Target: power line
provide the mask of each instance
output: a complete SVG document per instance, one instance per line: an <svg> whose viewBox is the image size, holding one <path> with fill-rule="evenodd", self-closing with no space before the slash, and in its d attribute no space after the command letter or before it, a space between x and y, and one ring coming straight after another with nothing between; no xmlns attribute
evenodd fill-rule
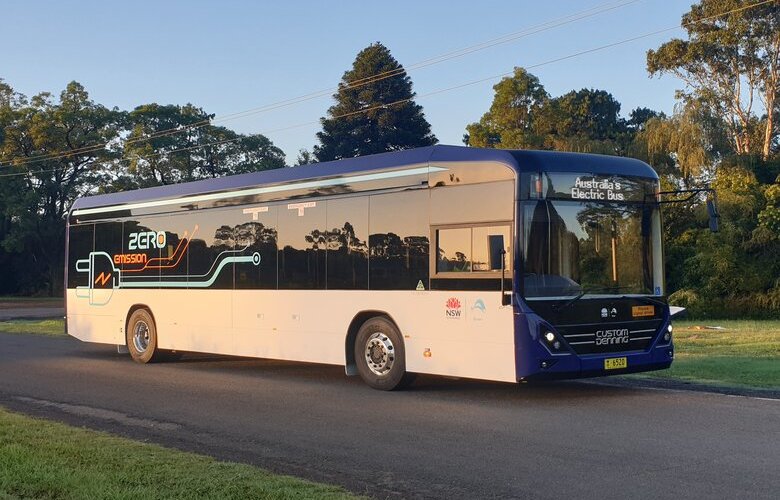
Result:
<svg viewBox="0 0 780 500"><path fill-rule="evenodd" d="M754 4L738 8L694 21L657 30L596 47L577 52L531 65L525 67L528 69L532 69L596 52L677 29L760 6L778 0L766 0ZM392 106L403 104L418 99L432 96L452 91L508 76L513 74L514 70L506 72L421 94L413 98L404 99L367 108L331 117L335 119L345 118ZM143 159L151 158L213 146L218 146L251 138L303 127L320 123L316 120L230 139L192 146L143 156ZM0 174L0 177L8 177L24 175L28 175L30 171L5 174ZM114 159L114 161L129 161L142 158L123 158ZM38 171L35 173L46 173L56 171L56 169Z"/></svg>
<svg viewBox="0 0 780 500"><path fill-rule="evenodd" d="M444 62L545 31L635 3L641 0L627 0L621 2L604 4L573 14L559 18L477 44L439 55L413 64L405 68L401 67L347 83L346 88L356 88L373 83L402 74L409 70L419 69ZM216 123L243 118L297 104L328 95L340 89L341 85L263 106L229 114L213 120L208 119L200 120L189 125L157 131L145 136L124 141L125 145L195 130ZM38 155L32 157L12 158L4 161L12 163L8 165L0 165L0 168L24 165L63 158L75 155L101 151L110 143L106 142L69 150Z"/></svg>

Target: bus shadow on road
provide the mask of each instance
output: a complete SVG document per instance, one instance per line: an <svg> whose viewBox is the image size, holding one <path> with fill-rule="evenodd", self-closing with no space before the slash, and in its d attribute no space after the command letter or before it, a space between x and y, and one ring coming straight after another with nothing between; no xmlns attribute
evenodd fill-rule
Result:
<svg viewBox="0 0 780 500"><path fill-rule="evenodd" d="M467 379L457 379L446 377L419 375L414 383L407 390L411 392L440 396L446 399L450 397L465 398L472 398L480 400L507 401L548 401L586 399L613 397L623 397L638 394L638 389L613 385L605 385L589 381L590 379L558 381L549 381L513 384Z"/></svg>
<svg viewBox="0 0 780 500"><path fill-rule="evenodd" d="M586 400L600 398L625 397L640 394L641 389L603 383L599 383L599 379L552 381L513 384L443 376L417 375L413 383L406 389L389 394L367 387L359 377L347 377L341 366L256 358L239 357L189 352L180 352L173 358L150 364L148 368L155 370L194 370L204 374L213 373L243 379L264 379L269 382L315 384L321 389L337 391L357 391L365 397L424 397L441 401L451 400L501 403L552 402ZM79 350L77 356L81 358L131 362L128 355L92 346Z"/></svg>
<svg viewBox="0 0 780 500"><path fill-rule="evenodd" d="M592 379L536 382L515 384L419 374L408 388L398 392L402 394L431 396L441 399L449 398L505 401L554 400L586 398L623 397L639 393L635 388L593 383ZM384 394L369 388L363 384L359 377L346 377L342 366L253 358L235 357L195 353L183 353L180 359L173 362L178 366L217 371L237 376L258 377L298 382L316 382L321 385L331 385L337 389L342 387L378 395Z"/></svg>

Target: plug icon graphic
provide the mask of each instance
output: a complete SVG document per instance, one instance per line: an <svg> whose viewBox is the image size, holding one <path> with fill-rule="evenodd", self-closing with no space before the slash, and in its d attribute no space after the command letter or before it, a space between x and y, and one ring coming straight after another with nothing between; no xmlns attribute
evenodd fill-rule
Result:
<svg viewBox="0 0 780 500"><path fill-rule="evenodd" d="M87 273L88 277L88 286L76 286L76 296L79 298L85 298L89 300L89 304L97 306L104 305L108 303L113 295L114 289L120 288L121 271L115 267L111 256L105 252L90 252L88 259L79 259L76 263L76 270L81 273Z"/></svg>

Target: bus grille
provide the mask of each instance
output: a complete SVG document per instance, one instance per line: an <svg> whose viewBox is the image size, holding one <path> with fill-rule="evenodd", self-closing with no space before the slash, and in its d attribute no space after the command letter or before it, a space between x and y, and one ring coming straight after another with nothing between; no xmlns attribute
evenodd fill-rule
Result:
<svg viewBox="0 0 780 500"><path fill-rule="evenodd" d="M556 328L577 354L595 354L642 350L646 350L651 343L662 323L661 319L613 323L560 325Z"/></svg>

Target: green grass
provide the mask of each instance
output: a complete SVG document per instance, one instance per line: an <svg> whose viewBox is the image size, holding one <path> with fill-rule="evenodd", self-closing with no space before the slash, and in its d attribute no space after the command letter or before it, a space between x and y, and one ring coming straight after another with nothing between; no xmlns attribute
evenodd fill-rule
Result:
<svg viewBox="0 0 780 500"><path fill-rule="evenodd" d="M0 333L25 334L52 335L53 336L64 335L64 320L60 319L49 319L45 320L18 320L0 321Z"/></svg>
<svg viewBox="0 0 780 500"><path fill-rule="evenodd" d="M703 321L686 321L674 321L675 360L670 369L641 375L645 377L660 378L672 378L709 384L745 386L755 388L780 389L780 321L717 320ZM716 330L704 329L703 326L722 326L726 330Z"/></svg>
<svg viewBox="0 0 780 500"><path fill-rule="evenodd" d="M341 488L314 483L286 476L276 475L248 465L223 462L211 458L111 436L107 434L11 413L0 408L0 498L40 498L53 499L108 498L112 499L201 498L237 499L254 498L277 499L319 499L356 498Z"/></svg>

